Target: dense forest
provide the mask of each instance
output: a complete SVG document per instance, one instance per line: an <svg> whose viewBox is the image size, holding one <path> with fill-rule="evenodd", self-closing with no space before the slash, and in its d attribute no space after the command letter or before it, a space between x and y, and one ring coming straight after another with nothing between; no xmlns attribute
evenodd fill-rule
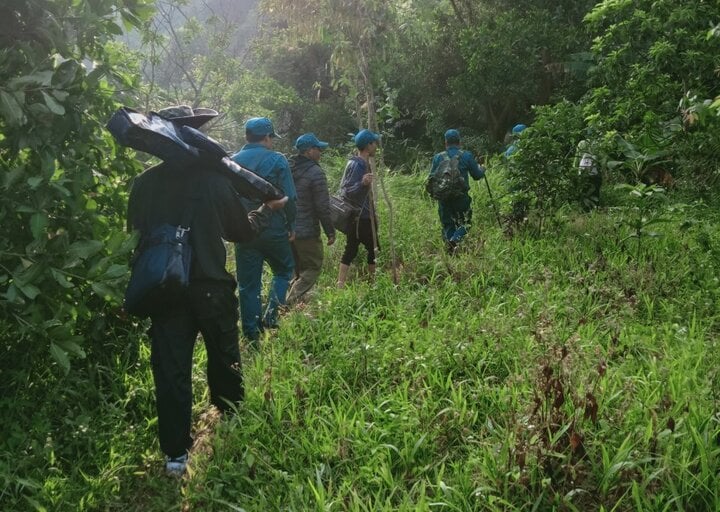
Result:
<svg viewBox="0 0 720 512"><path fill-rule="evenodd" d="M719 314L720 282L720 0L403 0L5 0L0 6L0 347L1 382L0 510L720 510ZM296 136L311 131L330 143L321 163L336 188L356 132L365 127L383 135L377 162L381 269L375 282L359 279L342 291L333 286L340 253L329 247L319 288L309 305L288 311L259 354L243 350L247 397L235 418L220 421L206 401L203 346L196 350L193 466L182 482L162 475L146 323L125 315L121 304L137 237L125 228L131 180L158 159L118 145L104 125L121 105L147 112L181 104L218 110L207 132L232 152L243 146L245 120L268 115L282 136L275 147L290 156ZM454 258L444 254L435 205L423 191L423 183L448 127L460 130L464 147L485 163L487 181L471 188L476 219L463 251ZM589 201L577 164L579 146L595 155L603 181L599 201Z"/></svg>

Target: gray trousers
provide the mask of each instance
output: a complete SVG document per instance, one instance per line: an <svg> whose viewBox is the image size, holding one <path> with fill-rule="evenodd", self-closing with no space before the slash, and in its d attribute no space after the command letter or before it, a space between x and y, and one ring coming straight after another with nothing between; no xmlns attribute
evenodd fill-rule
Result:
<svg viewBox="0 0 720 512"><path fill-rule="evenodd" d="M320 237L308 239L297 239L292 243L293 253L295 260L295 276L291 283L286 302L290 305L302 301L307 292L314 286L318 279L322 269L324 253L322 241Z"/></svg>

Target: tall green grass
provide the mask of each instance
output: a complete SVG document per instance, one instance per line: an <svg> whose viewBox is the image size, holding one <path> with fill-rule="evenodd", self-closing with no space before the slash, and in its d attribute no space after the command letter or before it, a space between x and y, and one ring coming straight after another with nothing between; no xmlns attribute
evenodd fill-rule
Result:
<svg viewBox="0 0 720 512"><path fill-rule="evenodd" d="M189 477L180 483L161 477L145 341L132 363L123 359L106 369L113 404L100 404L69 390L50 396L57 419L34 415L27 441L36 444L26 463L14 464L28 447L6 445L2 451L3 509L92 510L583 510L720 510L718 423L718 282L720 227L716 210L699 203L670 213L663 237L646 240L641 254L627 237L625 221L636 213L618 192L608 192L604 209L587 214L569 208L561 210L539 238L532 229L507 239L497 225L485 189L474 184L474 225L458 257L444 255L435 204L421 194L423 175L386 176L397 215L394 240L399 262L400 284L391 282L386 207L380 200L380 269L374 283L364 277L362 248L351 283L344 291L333 288L344 239L326 251L325 271L309 304L285 314L279 331L268 335L258 352L243 350L247 397L235 416L215 422L205 417L204 353L198 348L196 417L200 440ZM63 432L73 448L55 456L41 441L43 432ZM328 161L332 183L338 183L341 159ZM496 197L503 197L502 177L489 172ZM85 424L78 418L86 416L91 433L67 434ZM18 419L25 404L6 404ZM63 407L76 409L81 416L58 413Z"/></svg>

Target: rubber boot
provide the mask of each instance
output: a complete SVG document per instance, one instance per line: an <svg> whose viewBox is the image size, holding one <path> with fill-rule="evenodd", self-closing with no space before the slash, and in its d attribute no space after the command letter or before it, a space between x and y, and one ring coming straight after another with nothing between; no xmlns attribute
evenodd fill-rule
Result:
<svg viewBox="0 0 720 512"><path fill-rule="evenodd" d="M339 271L338 275L337 286L339 288L344 288L349 270L350 266L345 264L341 263L339 267Z"/></svg>

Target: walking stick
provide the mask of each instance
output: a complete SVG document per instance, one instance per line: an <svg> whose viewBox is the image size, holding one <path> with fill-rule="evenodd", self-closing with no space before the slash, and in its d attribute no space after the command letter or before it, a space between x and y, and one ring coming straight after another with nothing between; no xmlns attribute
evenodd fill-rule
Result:
<svg viewBox="0 0 720 512"><path fill-rule="evenodd" d="M394 242L394 214L393 205L388 195L382 175L377 172L378 179L384 200L388 208L389 231L388 236L389 237L392 272L393 283L397 285L399 283L398 268ZM372 161L369 166L374 175L378 167ZM374 226L374 210L371 219L374 234L372 236L377 236ZM376 205L372 202L373 208ZM376 198L373 194L372 199ZM371 187L371 193L373 190Z"/></svg>
<svg viewBox="0 0 720 512"><path fill-rule="evenodd" d="M375 212L375 199L372 186L374 185L372 183L370 189L368 192L368 203L370 216L371 234L373 242L373 253L375 257L377 257L378 249L377 230ZM372 173L372 166L371 171Z"/></svg>
<svg viewBox="0 0 720 512"><path fill-rule="evenodd" d="M502 224L498 209L493 197L489 184L489 183L486 176L484 175L483 177L486 184L487 189L496 218L498 222L500 228L502 229Z"/></svg>

